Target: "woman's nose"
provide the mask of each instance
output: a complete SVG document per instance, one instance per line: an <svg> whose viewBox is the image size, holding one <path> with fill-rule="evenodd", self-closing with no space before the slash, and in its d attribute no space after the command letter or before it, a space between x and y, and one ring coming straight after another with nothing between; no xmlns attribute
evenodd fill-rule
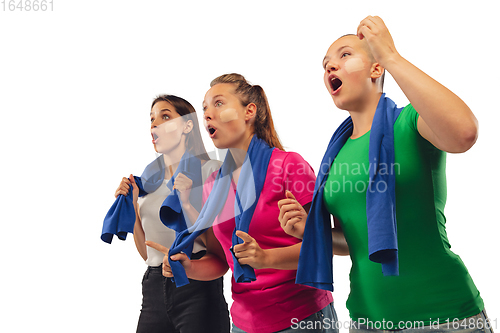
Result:
<svg viewBox="0 0 500 333"><path fill-rule="evenodd" d="M325 68L328 73L332 72L333 71L337 71L338 69L338 65L333 63L334 62L330 61L326 64Z"/></svg>
<svg viewBox="0 0 500 333"><path fill-rule="evenodd" d="M203 118L206 120L211 120L213 116L212 112L211 112L210 108L206 108L204 111Z"/></svg>

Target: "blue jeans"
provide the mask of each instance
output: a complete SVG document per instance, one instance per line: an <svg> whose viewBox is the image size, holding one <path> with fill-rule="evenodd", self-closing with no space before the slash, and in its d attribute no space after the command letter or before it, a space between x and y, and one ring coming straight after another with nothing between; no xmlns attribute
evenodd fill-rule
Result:
<svg viewBox="0 0 500 333"><path fill-rule="evenodd" d="M337 316L332 302L321 310L313 314L301 321L297 321L291 320L292 325L288 328L281 330L276 333L284 333L338 333L337 322ZM231 333L247 333L242 330L236 327L233 322Z"/></svg>
<svg viewBox="0 0 500 333"><path fill-rule="evenodd" d="M404 323L403 327L397 327L393 330L383 330L372 327L378 324L372 322L371 327L357 322L353 322L349 330L350 333L428 333L432 332L447 333L493 333L493 328L496 322L490 322L484 310L482 312L474 316L460 320L451 320L447 322L439 324L437 323L426 326L418 326L415 322L415 326L410 328L403 328L409 323ZM413 324L410 321L409 324Z"/></svg>
<svg viewBox="0 0 500 333"><path fill-rule="evenodd" d="M222 278L211 281L203 281L189 280L190 284L177 288L171 278L165 278L162 274L162 266L157 267L149 267L144 276L142 284L143 290L143 302L136 333L198 333L202 332L219 333L229 332L230 328L229 312L223 294Z"/></svg>

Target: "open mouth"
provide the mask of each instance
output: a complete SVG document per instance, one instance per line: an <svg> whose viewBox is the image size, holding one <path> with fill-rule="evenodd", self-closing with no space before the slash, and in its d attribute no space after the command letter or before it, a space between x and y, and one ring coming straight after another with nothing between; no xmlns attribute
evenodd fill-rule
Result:
<svg viewBox="0 0 500 333"><path fill-rule="evenodd" d="M213 138L214 137L216 132L217 132L217 129L212 126L213 125L208 125L207 127L207 131L208 131L211 138Z"/></svg>
<svg viewBox="0 0 500 333"><path fill-rule="evenodd" d="M154 134L156 133L151 133L152 135L153 141L152 139L153 144L156 144L159 138L158 135Z"/></svg>
<svg viewBox="0 0 500 333"><path fill-rule="evenodd" d="M342 82L339 78L335 77L331 77L330 80L330 84L332 91L332 93L334 93L342 86Z"/></svg>

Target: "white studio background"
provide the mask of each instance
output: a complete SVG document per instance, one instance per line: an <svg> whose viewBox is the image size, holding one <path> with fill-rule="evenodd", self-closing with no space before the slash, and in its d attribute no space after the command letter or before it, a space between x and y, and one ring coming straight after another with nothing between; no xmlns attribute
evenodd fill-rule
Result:
<svg viewBox="0 0 500 333"><path fill-rule="evenodd" d="M368 15L380 15L387 24L402 55L460 96L474 111L480 123L480 137L468 153L448 156L448 180L447 229L453 250L461 256L481 293L491 320L500 317L499 294L496 277L499 249L499 215L498 138L499 109L496 105L500 89L498 60L499 48L496 36L496 3L489 1L460 2L452 1L206 1L73 1L53 0L53 11L9 11L7 0L0 9L0 116L2 195L2 280L0 290L2 309L1 332L26 332L41 328L56 332L135 332L141 301L141 279L146 267L136 250L131 236L124 242L115 239L110 246L100 240L103 218L114 200L113 194L123 176L141 173L145 165L155 157L149 132L149 105L157 94L170 93L185 97L200 113L202 100L211 80L224 73L239 72L266 90L280 138L288 150L299 152L317 170L330 136L347 114L335 108L323 84L321 63L328 46L341 35L355 32L359 22ZM350 320L345 304L349 289L348 278L350 259L334 258L335 306L341 322ZM385 91L401 107L408 102L389 76ZM226 296L230 303L230 285L226 283ZM203 132L207 147L214 147Z"/></svg>

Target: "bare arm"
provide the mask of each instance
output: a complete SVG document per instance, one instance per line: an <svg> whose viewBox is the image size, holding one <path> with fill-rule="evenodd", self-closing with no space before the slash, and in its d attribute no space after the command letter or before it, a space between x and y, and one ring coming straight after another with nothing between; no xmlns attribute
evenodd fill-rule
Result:
<svg viewBox="0 0 500 333"><path fill-rule="evenodd" d="M188 277L192 279L204 281L213 280L222 276L226 273L229 267L227 263L223 249L213 232L213 228L209 228L204 234L206 237L206 242L207 254L203 257L197 260L191 260L192 268L188 274Z"/></svg>
<svg viewBox="0 0 500 333"><path fill-rule="evenodd" d="M234 246L233 250L238 261L242 265L247 264L256 269L268 268L288 270L296 270L297 268L301 245L303 243L298 243L292 246L268 249L262 249L253 237L242 231L237 231L235 234L245 242L243 244L239 244Z"/></svg>
<svg viewBox="0 0 500 333"><path fill-rule="evenodd" d="M115 192L115 197L118 197L118 195L128 195L131 185L133 190L133 202L136 218L134 226L134 231L133 235L135 244L138 251L141 256L144 260L147 260L147 254L145 242L145 235L140 218L139 213L139 207L137 202L138 198L139 190L135 182L133 175L132 174L127 178L123 177L121 182L118 188Z"/></svg>
<svg viewBox="0 0 500 333"><path fill-rule="evenodd" d="M334 221L334 228L332 228L332 241L333 255L340 255L342 256L349 255L349 249L343 231L337 218L333 217Z"/></svg>
<svg viewBox="0 0 500 333"><path fill-rule="evenodd" d="M358 36L365 39L377 62L391 74L420 116L418 122L418 131L422 136L440 150L455 153L465 152L473 146L477 138L478 132L478 122L471 110L460 98L405 59L397 52L390 34L381 18L371 16L364 19L358 27Z"/></svg>
<svg viewBox="0 0 500 333"><path fill-rule="evenodd" d="M147 251L145 243L145 233L142 227L142 223L140 217L138 213L139 211L139 207L137 203L137 202L133 204L135 209L136 215L136 220L134 226L134 230L133 235L135 244L138 251L142 258L146 261L147 259Z"/></svg>
<svg viewBox="0 0 500 333"><path fill-rule="evenodd" d="M188 277L195 280L204 281L208 281L216 279L224 275L228 271L228 266L221 246L217 239L214 236L212 228L207 230L207 252L205 256L196 260L190 260L185 253L179 253L171 256L171 259L175 261L180 261L184 268ZM147 240L146 245L151 247L165 254L163 261L163 275L167 277L173 277L168 258L169 254L169 249L159 244Z"/></svg>

